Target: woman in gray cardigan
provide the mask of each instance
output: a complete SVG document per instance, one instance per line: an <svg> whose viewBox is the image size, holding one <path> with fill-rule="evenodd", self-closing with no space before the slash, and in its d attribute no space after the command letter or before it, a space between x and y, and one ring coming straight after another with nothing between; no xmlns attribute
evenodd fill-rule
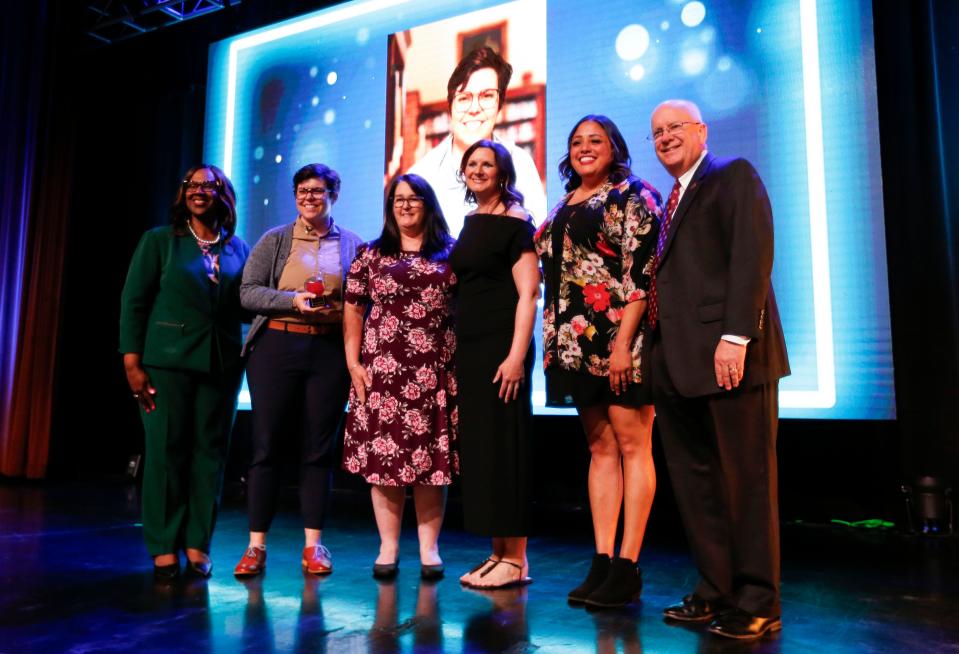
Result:
<svg viewBox="0 0 959 654"><path fill-rule="evenodd" d="M339 174L323 164L309 164L294 174L293 187L298 215L294 222L268 231L254 247L244 272L240 293L242 307L257 314L244 344L244 354L249 354L247 376L251 393L253 454L248 476L249 546L233 572L240 577L261 574L266 567L266 537L276 510L278 490L278 452L283 439L292 437L291 429L299 425L301 448L300 498L306 536L301 565L312 574L329 574L332 570L331 554L320 542L327 509L334 453L350 382L344 355L342 325L342 285L361 239L357 235L333 223L332 210L340 189Z"/></svg>

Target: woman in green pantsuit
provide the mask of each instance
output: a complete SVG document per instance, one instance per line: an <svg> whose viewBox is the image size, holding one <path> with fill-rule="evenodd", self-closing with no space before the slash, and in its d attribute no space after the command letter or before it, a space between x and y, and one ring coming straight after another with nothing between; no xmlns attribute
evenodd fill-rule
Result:
<svg viewBox="0 0 959 654"><path fill-rule="evenodd" d="M208 578L213 567L208 554L215 521L242 370L241 349L242 343L239 286L250 247L234 234L236 225L235 192L229 179L215 166L202 164L187 171L172 209L172 224L145 232L134 254L121 297L120 345L129 386L140 407L146 435L146 447L142 499L144 537L158 578L172 578L180 574L179 550L185 550L189 573Z"/></svg>

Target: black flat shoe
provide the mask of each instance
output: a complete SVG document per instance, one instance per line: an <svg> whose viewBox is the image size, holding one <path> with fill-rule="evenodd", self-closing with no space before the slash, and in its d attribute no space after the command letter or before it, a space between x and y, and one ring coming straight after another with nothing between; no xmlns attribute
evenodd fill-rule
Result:
<svg viewBox="0 0 959 654"><path fill-rule="evenodd" d="M178 577L180 572L180 564L178 559L175 563L161 566L154 564L153 571L154 580L162 581L167 581L172 580Z"/></svg>
<svg viewBox="0 0 959 654"><path fill-rule="evenodd" d="M372 574L373 578L381 580L386 580L395 578L398 573L398 567L399 559L391 563L384 564L374 563Z"/></svg>
<svg viewBox="0 0 959 654"><path fill-rule="evenodd" d="M187 574L194 577L204 578L209 578L211 575L213 566L212 561L199 562L189 561L188 559L187 566Z"/></svg>
<svg viewBox="0 0 959 654"><path fill-rule="evenodd" d="M421 568L420 575L422 580L429 581L439 580L444 577L445 571L444 564L440 563L435 565L421 564Z"/></svg>
<svg viewBox="0 0 959 654"><path fill-rule="evenodd" d="M609 556L605 554L595 554L594 556L587 576L583 583L569 592L567 598L569 603L584 603L589 595L598 588L604 582L608 575L611 560Z"/></svg>
<svg viewBox="0 0 959 654"><path fill-rule="evenodd" d="M719 614L721 608L717 602L707 600L695 594L691 594L684 597L680 603L668 607L663 610L664 617L672 621L696 623L710 621Z"/></svg>
<svg viewBox="0 0 959 654"><path fill-rule="evenodd" d="M642 587L641 571L632 560L616 557L611 560L609 570L606 578L598 588L588 595L584 602L588 606L600 608L612 608L621 607L639 599Z"/></svg>
<svg viewBox="0 0 959 654"><path fill-rule="evenodd" d="M782 630L782 625L780 616L763 617L754 615L744 610L736 608L725 611L707 626L707 631L716 635L739 640L757 640L767 633Z"/></svg>

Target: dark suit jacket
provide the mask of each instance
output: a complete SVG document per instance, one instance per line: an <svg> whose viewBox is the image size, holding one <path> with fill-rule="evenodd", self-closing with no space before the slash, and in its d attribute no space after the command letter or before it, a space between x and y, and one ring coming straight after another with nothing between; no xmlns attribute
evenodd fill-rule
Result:
<svg viewBox="0 0 959 654"><path fill-rule="evenodd" d="M771 283L774 244L772 212L764 186L752 165L744 159L721 159L707 153L685 191L672 219L656 273L661 341L669 373L676 388L683 396L694 397L718 392L713 363L715 350L723 333L751 338L748 346L743 383L746 387L771 382L789 374L788 360L778 311Z"/></svg>
<svg viewBox="0 0 959 654"><path fill-rule="evenodd" d="M153 229L144 234L133 256L121 298L119 350L124 353L141 353L143 365L209 373L215 359L220 370L230 370L239 367L242 342L241 323L246 314L240 306L239 291L243 267L249 254L249 245L235 236L221 248L219 260L219 284L214 285L208 280L199 248L192 236L177 236L170 225Z"/></svg>

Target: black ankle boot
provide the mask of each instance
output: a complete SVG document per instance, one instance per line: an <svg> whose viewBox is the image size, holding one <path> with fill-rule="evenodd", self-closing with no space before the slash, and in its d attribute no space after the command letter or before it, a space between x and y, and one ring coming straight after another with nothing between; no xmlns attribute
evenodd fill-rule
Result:
<svg viewBox="0 0 959 654"><path fill-rule="evenodd" d="M585 580L568 594L568 601L574 603L581 603L586 601L587 597L603 583L608 575L610 564L610 557L605 554L595 554L593 558L589 572Z"/></svg>
<svg viewBox="0 0 959 654"><path fill-rule="evenodd" d="M585 599L585 603L590 606L608 608L623 606L639 598L642 589L641 570L637 567L635 562L628 559L616 557L610 561L608 574L604 582Z"/></svg>

